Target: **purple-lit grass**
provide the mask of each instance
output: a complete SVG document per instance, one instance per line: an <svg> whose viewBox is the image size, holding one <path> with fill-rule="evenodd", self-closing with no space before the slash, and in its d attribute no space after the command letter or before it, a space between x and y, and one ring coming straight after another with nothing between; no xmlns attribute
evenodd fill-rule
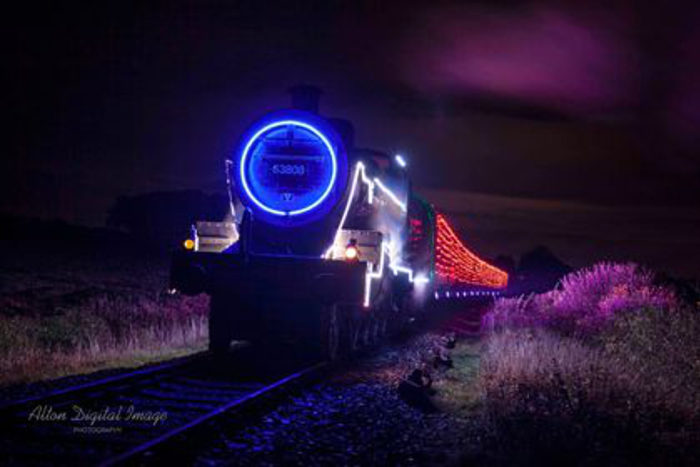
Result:
<svg viewBox="0 0 700 467"><path fill-rule="evenodd" d="M64 304L52 313L28 313L0 316L0 385L53 378L65 375L118 366L131 366L185 354L204 348L207 338L207 315L208 299L204 297L185 297L147 293L143 291L128 292L99 292L76 304Z"/></svg>
<svg viewBox="0 0 700 467"><path fill-rule="evenodd" d="M682 463L688 458L699 454L700 420L700 313L680 303L671 290L654 284L652 274L632 264L601 264L568 275L556 290L544 294L496 301L484 320L487 335L477 382L482 402L481 428L485 446L528 463L609 463L612 458L627 463L666 461L670 452Z"/></svg>
<svg viewBox="0 0 700 467"><path fill-rule="evenodd" d="M543 294L501 299L497 300L491 310L484 315L482 323L485 330L496 331L508 328L513 329L528 327L545 327L563 335L583 337L595 335L605 329L616 316L649 308L666 311L679 308L679 304L672 290L654 284L652 273L632 263L623 264L599 263L590 268L580 270L565 276L555 290Z"/></svg>

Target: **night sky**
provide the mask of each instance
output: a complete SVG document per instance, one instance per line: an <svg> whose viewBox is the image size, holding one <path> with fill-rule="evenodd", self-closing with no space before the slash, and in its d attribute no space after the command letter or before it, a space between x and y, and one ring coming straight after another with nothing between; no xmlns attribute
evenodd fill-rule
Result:
<svg viewBox="0 0 700 467"><path fill-rule="evenodd" d="M0 211L102 226L107 209L118 195L195 188L212 192L224 190L223 162L244 127L266 111L289 105L286 89L297 82L323 87L322 113L352 119L358 144L403 153L409 161L416 187L457 221L469 244L484 255L518 254L541 243L575 266L601 259L634 259L674 273L700 277L700 8L672 2L592 1L490 1L474 2L264 2L131 4L124 2L44 6L36 5L5 16L9 53L5 65L10 145L2 159Z"/></svg>

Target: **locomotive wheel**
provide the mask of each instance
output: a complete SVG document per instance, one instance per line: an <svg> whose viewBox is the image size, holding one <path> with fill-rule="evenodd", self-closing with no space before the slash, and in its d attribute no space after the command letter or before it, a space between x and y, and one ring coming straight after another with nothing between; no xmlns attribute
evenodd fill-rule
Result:
<svg viewBox="0 0 700 467"><path fill-rule="evenodd" d="M360 337L361 333L361 321L353 318L348 318L348 348L350 353L357 351L361 346L361 341Z"/></svg>
<svg viewBox="0 0 700 467"><path fill-rule="evenodd" d="M381 341L381 328L380 319L377 317L373 317L370 322L370 342L372 346L379 344Z"/></svg>
<svg viewBox="0 0 700 467"><path fill-rule="evenodd" d="M382 316L379 320L379 335L380 339L384 339L387 335L388 323L388 319L386 316Z"/></svg>
<svg viewBox="0 0 700 467"><path fill-rule="evenodd" d="M360 327L359 336L359 340L361 348L368 348L371 344L371 318L367 317L361 321L359 325Z"/></svg>
<svg viewBox="0 0 700 467"><path fill-rule="evenodd" d="M215 355L224 355L229 349L232 338L232 331L228 314L230 311L230 300L224 297L215 295L211 297L208 327L209 327L209 350Z"/></svg>
<svg viewBox="0 0 700 467"><path fill-rule="evenodd" d="M381 339L379 333L380 328L378 319L375 315L367 318L363 321L361 334L362 346L367 348L372 347L378 343L379 343Z"/></svg>
<svg viewBox="0 0 700 467"><path fill-rule="evenodd" d="M341 323L337 305L333 304L323 308L321 312L321 350L323 357L330 361L337 360L340 355Z"/></svg>

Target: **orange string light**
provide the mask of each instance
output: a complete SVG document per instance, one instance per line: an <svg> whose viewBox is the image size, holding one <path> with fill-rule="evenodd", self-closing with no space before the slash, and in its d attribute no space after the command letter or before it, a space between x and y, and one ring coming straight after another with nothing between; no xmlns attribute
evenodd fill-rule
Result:
<svg viewBox="0 0 700 467"><path fill-rule="evenodd" d="M482 260L473 253L463 244L442 214L436 214L436 253L435 272L438 277L450 283L460 283L495 288L506 288L508 280L508 274Z"/></svg>

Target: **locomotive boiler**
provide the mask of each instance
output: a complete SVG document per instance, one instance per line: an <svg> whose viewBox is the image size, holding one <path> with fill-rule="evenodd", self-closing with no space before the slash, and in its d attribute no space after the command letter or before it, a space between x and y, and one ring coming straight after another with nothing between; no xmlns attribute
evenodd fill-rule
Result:
<svg viewBox="0 0 700 467"><path fill-rule="evenodd" d="M355 146L352 125L347 121L322 117L318 112L318 89L301 85L292 89L293 108L270 113L255 121L242 136L236 149L226 161L230 208L222 222L197 222L182 249L174 254L171 272L171 287L186 294L210 294L210 351L224 353L232 340L246 340L262 344L289 342L313 343L328 360L380 340L385 334L426 312L428 301L493 294L507 286L507 274L477 257L462 243L445 218L412 189L405 161L401 156Z"/></svg>

